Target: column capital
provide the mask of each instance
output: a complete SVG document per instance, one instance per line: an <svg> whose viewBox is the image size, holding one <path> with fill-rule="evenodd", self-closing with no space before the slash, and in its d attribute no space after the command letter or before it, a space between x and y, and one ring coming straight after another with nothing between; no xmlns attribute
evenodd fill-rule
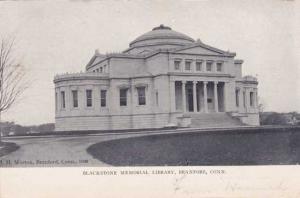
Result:
<svg viewBox="0 0 300 198"><path fill-rule="evenodd" d="M197 84L199 82L197 81L194 80L193 82L192 80L193 84Z"/></svg>
<svg viewBox="0 0 300 198"><path fill-rule="evenodd" d="M216 85L220 82L218 81L213 81L215 86Z"/></svg>
<svg viewBox="0 0 300 198"><path fill-rule="evenodd" d="M208 84L208 81L203 81L203 84L206 85Z"/></svg>
<svg viewBox="0 0 300 198"><path fill-rule="evenodd" d="M186 84L188 82L185 80L180 81L183 83L181 84Z"/></svg>

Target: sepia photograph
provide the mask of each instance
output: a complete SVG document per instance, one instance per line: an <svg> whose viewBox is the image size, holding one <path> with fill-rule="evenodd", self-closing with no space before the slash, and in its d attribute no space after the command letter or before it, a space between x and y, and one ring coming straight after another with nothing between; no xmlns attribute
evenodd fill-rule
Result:
<svg viewBox="0 0 300 198"><path fill-rule="evenodd" d="M299 176L300 150L300 44L299 3L295 0L239 1L205 0L151 1L96 1L91 0L65 1L0 1L0 197L12 197L11 192L2 190L1 185L13 188L4 179L14 171L25 170L26 174L48 170L80 170L81 177L103 176L119 178L123 174L142 178L146 175L159 175L164 178L190 175L189 179L194 176L205 175L210 178L206 182L216 184L213 177L229 177L235 171L249 175L242 169L248 167L253 171L267 168L285 170ZM253 194L207 194L194 191L192 195L184 196L174 193L180 197L260 197ZM260 187L245 189L251 192L288 191L287 184L281 181L269 188ZM289 196L285 193L279 197L300 197L300 189ZM226 183L226 189L244 190L233 184ZM261 197L277 197L273 193Z"/></svg>

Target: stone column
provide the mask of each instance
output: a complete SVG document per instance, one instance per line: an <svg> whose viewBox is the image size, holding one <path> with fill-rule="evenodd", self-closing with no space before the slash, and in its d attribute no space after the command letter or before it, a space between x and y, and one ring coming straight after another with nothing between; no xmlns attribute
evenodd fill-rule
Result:
<svg viewBox="0 0 300 198"><path fill-rule="evenodd" d="M207 113L208 113L207 97L207 83L209 82L205 81L203 83L204 88L203 86L204 94L204 112Z"/></svg>
<svg viewBox="0 0 300 198"><path fill-rule="evenodd" d="M193 81L193 111L196 112L197 112L197 102L196 87L197 81Z"/></svg>
<svg viewBox="0 0 300 198"><path fill-rule="evenodd" d="M182 110L184 114L186 111L186 81L182 81Z"/></svg>
<svg viewBox="0 0 300 198"><path fill-rule="evenodd" d="M130 79L130 128L134 128L134 125L133 116L132 116L134 112L134 91L135 89L133 79ZM127 98L128 96L128 90L127 92Z"/></svg>
<svg viewBox="0 0 300 198"><path fill-rule="evenodd" d="M216 81L214 81L214 102L215 112L218 112L218 97L217 86L218 82Z"/></svg>
<svg viewBox="0 0 300 198"><path fill-rule="evenodd" d="M201 90L199 85L198 90L199 90L198 93L198 97L199 101L198 104L199 112L202 112L203 108L202 101L203 100L201 96L202 96L202 88ZM198 83L201 84L201 82Z"/></svg>
<svg viewBox="0 0 300 198"><path fill-rule="evenodd" d="M228 82L224 82L223 91L223 107L224 105L223 109L224 107L224 112L226 112L228 107L227 108L228 104L227 103L228 101L227 96L228 98L227 94L228 88L227 90Z"/></svg>
<svg viewBox="0 0 300 198"><path fill-rule="evenodd" d="M196 62L197 61L193 60L191 62L191 70L192 72L196 72Z"/></svg>
<svg viewBox="0 0 300 198"><path fill-rule="evenodd" d="M255 90L254 93L254 106L257 110L258 105L257 96L257 90Z"/></svg>
<svg viewBox="0 0 300 198"><path fill-rule="evenodd" d="M244 104L245 111L247 114L248 110L248 91L245 87L244 91L245 95Z"/></svg>
<svg viewBox="0 0 300 198"><path fill-rule="evenodd" d="M58 109L58 99L59 95L58 90L59 89L55 88L55 113L57 113Z"/></svg>
<svg viewBox="0 0 300 198"><path fill-rule="evenodd" d="M170 112L175 112L176 110L176 101L175 86L175 82L177 81L170 81ZM154 106L153 107L154 109Z"/></svg>

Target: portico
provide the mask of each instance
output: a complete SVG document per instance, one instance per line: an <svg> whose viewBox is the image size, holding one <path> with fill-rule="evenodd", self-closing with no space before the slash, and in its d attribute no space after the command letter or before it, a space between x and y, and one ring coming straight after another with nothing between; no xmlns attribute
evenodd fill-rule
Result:
<svg viewBox="0 0 300 198"><path fill-rule="evenodd" d="M176 111L180 111L184 113L190 112L191 113L200 113L221 112L225 112L224 103L224 92L225 82L215 81L208 81L186 80L178 80L174 81L175 85L175 96L174 98L176 106Z"/></svg>

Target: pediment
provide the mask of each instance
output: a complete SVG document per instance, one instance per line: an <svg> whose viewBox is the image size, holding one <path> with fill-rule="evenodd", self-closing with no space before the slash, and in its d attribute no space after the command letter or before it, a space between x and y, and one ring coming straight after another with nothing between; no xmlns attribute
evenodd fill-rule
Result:
<svg viewBox="0 0 300 198"><path fill-rule="evenodd" d="M216 52L200 47L194 47L192 48L186 49L177 51L177 52L182 53L200 54L216 55L220 55L221 53Z"/></svg>
<svg viewBox="0 0 300 198"><path fill-rule="evenodd" d="M105 56L99 56L101 55L96 56L94 55L91 59L87 65L87 67L94 65L105 59Z"/></svg>
<svg viewBox="0 0 300 198"><path fill-rule="evenodd" d="M105 59L105 57L98 57L100 56L96 57L92 64L93 65L94 65Z"/></svg>
<svg viewBox="0 0 300 198"><path fill-rule="evenodd" d="M233 56L236 54L234 53L228 52L209 46L202 43L198 43L190 46L186 46L178 49L173 52L180 53L196 54L205 55L220 55Z"/></svg>

